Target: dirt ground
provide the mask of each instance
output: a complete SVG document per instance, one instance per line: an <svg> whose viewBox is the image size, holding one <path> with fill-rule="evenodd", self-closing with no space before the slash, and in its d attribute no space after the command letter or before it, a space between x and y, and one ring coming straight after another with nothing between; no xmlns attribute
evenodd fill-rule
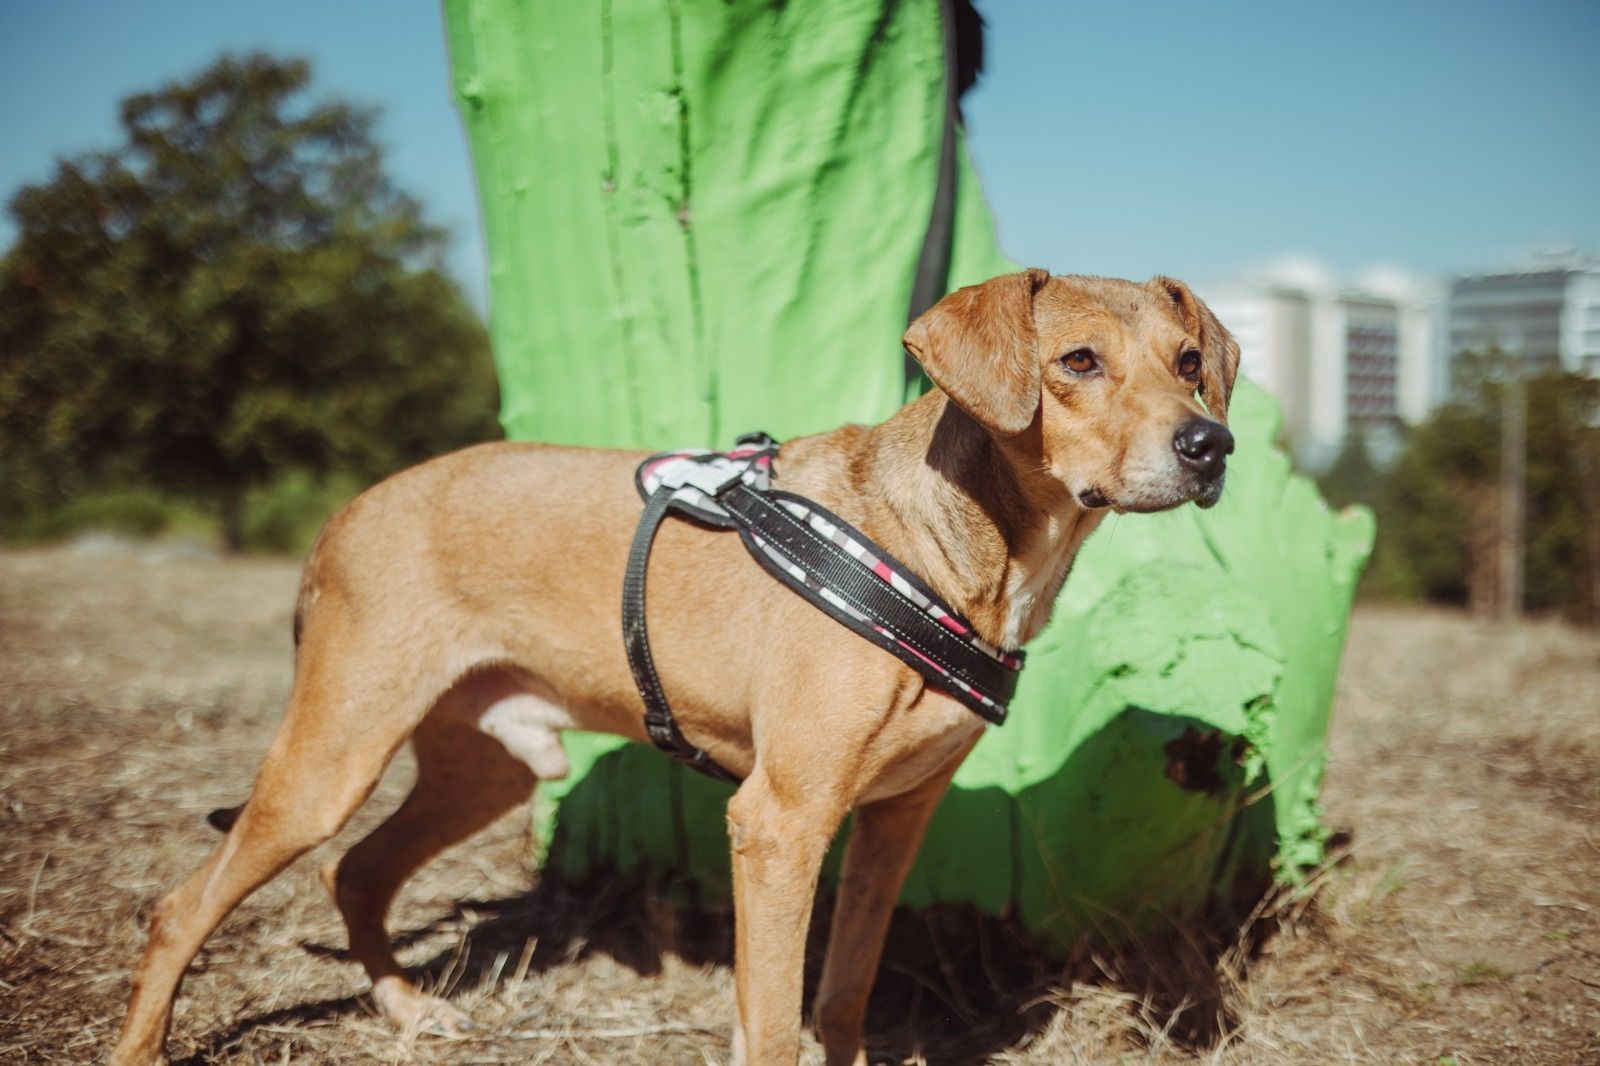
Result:
<svg viewBox="0 0 1600 1066"><path fill-rule="evenodd" d="M1449 612L1364 608L1356 616L1336 706L1324 798L1328 823L1349 833L1309 897L1270 899L1252 925L1050 966L1003 924L960 913L898 916L870 1025L874 1062L1567 1063L1600 1061L1600 640L1548 621L1498 629ZM243 799L288 687L294 562L212 559L166 549L102 544L0 555L0 1063L95 1061L114 1037L151 905L217 843L204 814ZM645 891L622 885L541 885L528 861L527 818L513 816L414 880L391 918L405 961L474 1016L478 1034L458 1041L395 1032L376 1016L354 965L343 958L343 930L307 859L246 903L209 943L183 985L169 1048L176 1062L715 1063L725 1061L733 1000L726 913L681 917ZM370 804L330 848L356 840L399 800L410 772L402 757Z"/></svg>

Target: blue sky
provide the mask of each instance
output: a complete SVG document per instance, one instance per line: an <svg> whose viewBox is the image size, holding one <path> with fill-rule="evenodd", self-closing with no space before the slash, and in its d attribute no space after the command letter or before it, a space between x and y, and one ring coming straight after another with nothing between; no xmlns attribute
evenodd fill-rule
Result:
<svg viewBox="0 0 1600 1066"><path fill-rule="evenodd" d="M1315 257L1345 277L1375 265L1439 274L1505 266L1538 246L1600 246L1600 2L1346 2L1314 5L1244 2L1069 3L989 0L979 3L989 22L988 73L965 104L973 149L1011 257L1055 269L1142 277L1159 272L1212 281L1287 256ZM396 177L458 235L450 265L480 302L485 286L468 149L450 100L440 11L423 0L212 1L0 0L0 196L49 174L54 156L112 144L119 97L203 67L219 49L267 48L312 58L322 87L387 109L382 129ZM0 245L14 232L3 220Z"/></svg>

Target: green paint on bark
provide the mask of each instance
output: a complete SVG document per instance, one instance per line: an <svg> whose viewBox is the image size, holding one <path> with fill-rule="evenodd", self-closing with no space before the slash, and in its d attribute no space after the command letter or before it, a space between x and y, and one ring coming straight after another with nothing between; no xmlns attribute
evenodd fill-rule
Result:
<svg viewBox="0 0 1600 1066"><path fill-rule="evenodd" d="M831 0L827 3L445 0L456 93L473 149L489 246L493 335L510 437L592 445L656 447L722 443L759 427L782 438L888 415L907 394L898 339L936 183L944 87L938 4L932 0ZM992 913L1012 912L1057 947L1092 929L1111 937L1185 916L1241 873L1290 877L1322 855L1316 804L1328 710L1354 579L1371 545L1369 515L1332 515L1272 444L1279 416L1263 392L1241 384L1231 420L1240 441L1224 500L1215 510L1110 519L1088 542L1046 632L1035 642L1010 723L985 735L940 808L903 897L910 905L967 900ZM572 777L542 787L538 810L549 861L575 874L602 867L687 879L726 892L725 787L684 771L655 750L577 733L567 738ZM1015 268L997 249L991 218L964 146L960 149L951 288Z"/></svg>

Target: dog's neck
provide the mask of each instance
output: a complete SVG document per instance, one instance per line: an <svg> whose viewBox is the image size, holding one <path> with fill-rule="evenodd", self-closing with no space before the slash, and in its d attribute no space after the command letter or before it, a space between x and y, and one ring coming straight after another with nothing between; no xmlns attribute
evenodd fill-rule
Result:
<svg viewBox="0 0 1600 1066"><path fill-rule="evenodd" d="M901 408L893 417L864 433L851 460L852 479L863 496L873 527L868 532L939 591L990 642L1011 650L1031 640L1043 627L1079 547L1105 512L1082 507L1043 467L1036 428L1003 444L937 389Z"/></svg>

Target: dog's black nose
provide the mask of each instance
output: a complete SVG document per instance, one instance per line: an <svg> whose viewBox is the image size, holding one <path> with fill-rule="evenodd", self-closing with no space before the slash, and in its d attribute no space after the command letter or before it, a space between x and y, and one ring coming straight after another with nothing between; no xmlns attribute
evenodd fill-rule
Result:
<svg viewBox="0 0 1600 1066"><path fill-rule="evenodd" d="M1180 426L1174 434L1173 445L1181 463L1203 476L1212 476L1220 472L1227 455L1234 451L1234 438L1226 427L1216 422L1197 418Z"/></svg>

